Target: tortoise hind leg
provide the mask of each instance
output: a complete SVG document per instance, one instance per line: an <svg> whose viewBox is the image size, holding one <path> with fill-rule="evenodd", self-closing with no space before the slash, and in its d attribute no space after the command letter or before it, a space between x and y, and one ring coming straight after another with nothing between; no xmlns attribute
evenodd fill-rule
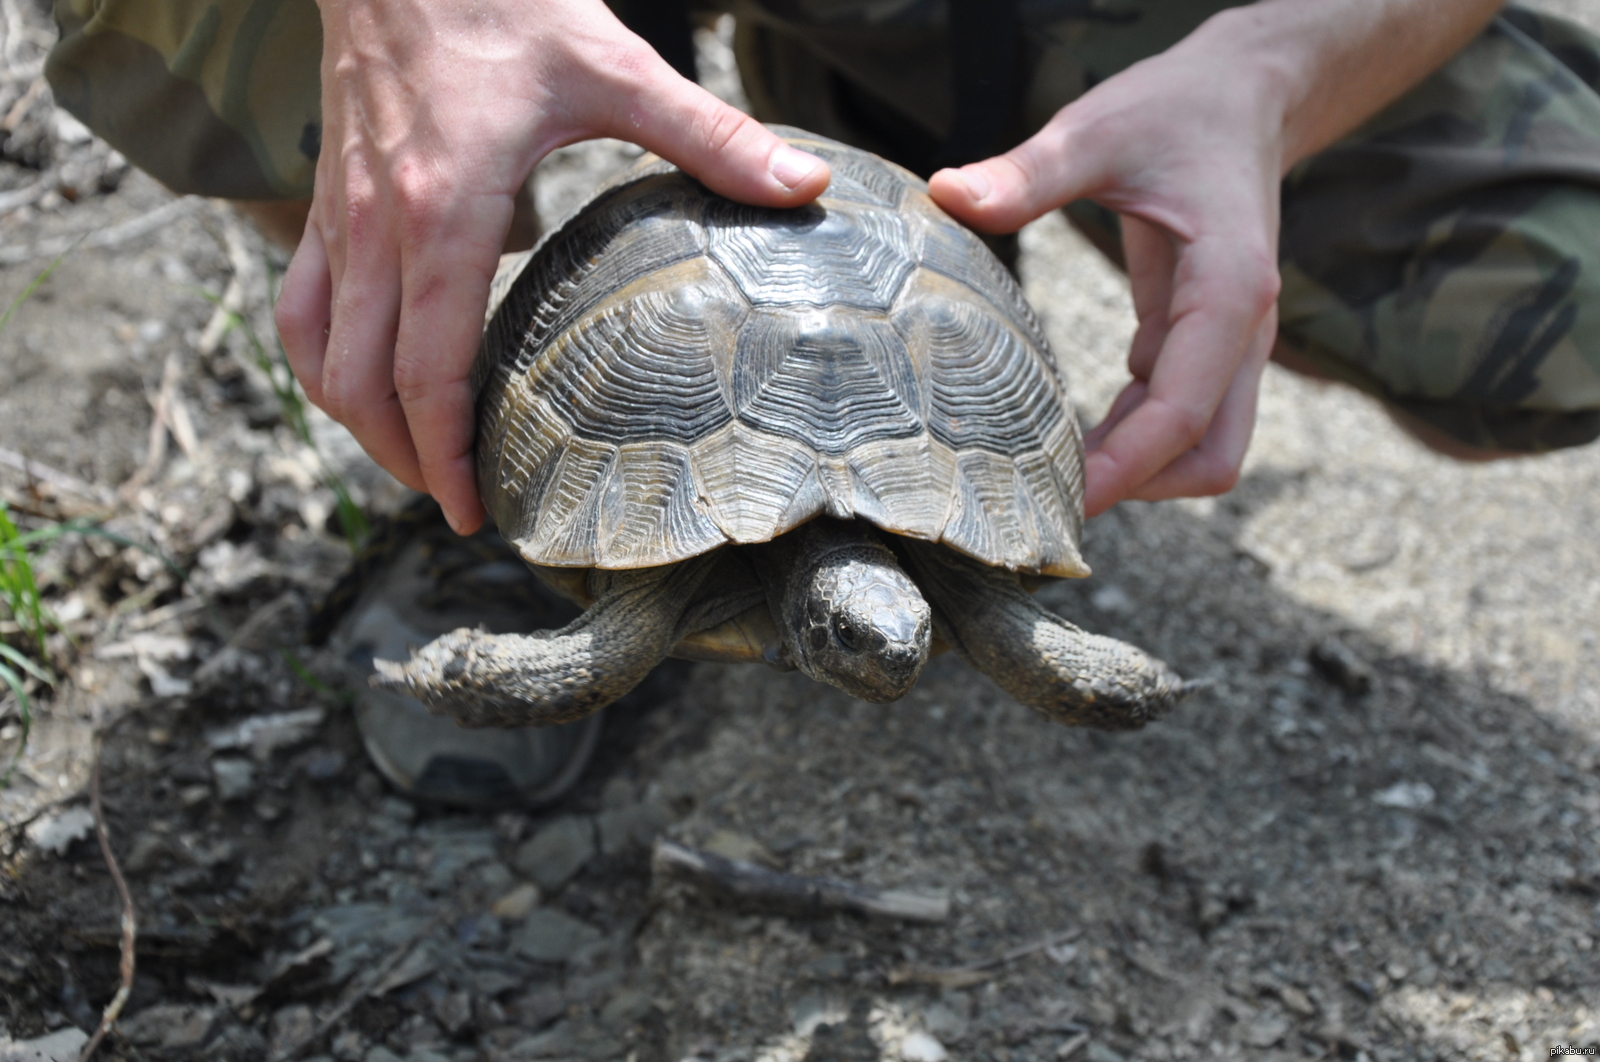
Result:
<svg viewBox="0 0 1600 1062"><path fill-rule="evenodd" d="M975 668L984 673L1019 701L1062 724L1113 730L1136 729L1162 716L1199 684L1185 682L1161 661L1124 642L1084 632L1043 607L1024 590L1015 574L987 566L938 545L904 539L897 541L921 587L934 606L939 633Z"/></svg>
<svg viewBox="0 0 1600 1062"><path fill-rule="evenodd" d="M463 726L541 726L570 722L592 713L627 693L667 656L682 635L689 603L718 558L716 552L663 567L622 571L596 571L590 578L596 603L565 628L528 635L495 635L463 628L440 637L415 652L406 664L377 660L372 686L415 696L433 713L452 716Z"/></svg>

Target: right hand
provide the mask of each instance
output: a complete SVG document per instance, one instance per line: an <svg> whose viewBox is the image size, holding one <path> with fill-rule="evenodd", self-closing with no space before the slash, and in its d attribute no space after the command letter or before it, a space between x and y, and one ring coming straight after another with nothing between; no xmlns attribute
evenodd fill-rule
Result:
<svg viewBox="0 0 1600 1062"><path fill-rule="evenodd" d="M490 284L512 217L514 197L538 162L553 148L589 138L615 136L653 151L722 194L757 206L798 207L819 195L830 179L825 162L790 147L758 123L677 74L599 0L481 0L468 4L419 0L323 0L322 141L310 218L279 295L276 320L292 367L310 399L346 426L374 459L408 486L434 494L456 531L469 534L483 519L473 468L473 397L467 380L479 340Z"/></svg>

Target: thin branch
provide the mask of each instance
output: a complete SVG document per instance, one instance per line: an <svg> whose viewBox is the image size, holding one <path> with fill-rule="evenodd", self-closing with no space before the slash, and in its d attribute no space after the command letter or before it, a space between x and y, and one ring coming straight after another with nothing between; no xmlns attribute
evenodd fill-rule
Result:
<svg viewBox="0 0 1600 1062"><path fill-rule="evenodd" d="M47 483L59 489L70 492L103 505L114 505L116 500L114 493L104 488L84 481L6 448L0 446L0 464L14 468L34 480Z"/></svg>
<svg viewBox="0 0 1600 1062"><path fill-rule="evenodd" d="M34 243L15 247L0 248L0 266L13 265L40 258L58 255L73 248L81 239L83 248L107 248L117 246L156 231L190 212L198 201L194 196L176 199L142 215L114 225L81 233L43 239Z"/></svg>
<svg viewBox="0 0 1600 1062"><path fill-rule="evenodd" d="M952 967L936 968L916 966L903 966L891 972L888 978L890 985L921 983L947 988L965 987L991 979L999 968L1040 951L1076 939L1083 932L1076 928L1058 932L1012 948L988 959Z"/></svg>
<svg viewBox="0 0 1600 1062"><path fill-rule="evenodd" d="M665 839L656 840L651 867L657 875L685 880L740 900L804 914L815 914L840 910L917 922L943 922L951 913L948 895L877 889L841 880L788 874L681 845Z"/></svg>
<svg viewBox="0 0 1600 1062"><path fill-rule="evenodd" d="M98 841L105 861L122 902L121 935L120 984L118 990L104 1011L99 1025L79 1056L79 1062L88 1062L101 1042L117 1020L131 992L135 972L137 927L135 910L130 892L111 847L102 807L100 778L102 754L105 736L103 731L96 739L91 781L91 805Z"/></svg>

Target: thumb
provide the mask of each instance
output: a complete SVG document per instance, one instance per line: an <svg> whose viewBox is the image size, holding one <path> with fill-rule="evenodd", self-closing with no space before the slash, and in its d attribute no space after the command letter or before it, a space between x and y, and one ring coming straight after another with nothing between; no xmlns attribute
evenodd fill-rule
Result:
<svg viewBox="0 0 1600 1062"><path fill-rule="evenodd" d="M807 204L826 189L830 179L829 165L821 158L792 147L758 121L732 107L676 73L660 59L639 86L627 127L609 133L632 141L671 162L718 193L752 205L790 207Z"/></svg>
<svg viewBox="0 0 1600 1062"><path fill-rule="evenodd" d="M1105 184L1105 175L1083 153L1071 151L1066 127L1058 118L1020 145L1003 154L958 168L940 170L929 180L930 194L941 207L971 228L987 233L1008 233L1073 200L1091 195Z"/></svg>

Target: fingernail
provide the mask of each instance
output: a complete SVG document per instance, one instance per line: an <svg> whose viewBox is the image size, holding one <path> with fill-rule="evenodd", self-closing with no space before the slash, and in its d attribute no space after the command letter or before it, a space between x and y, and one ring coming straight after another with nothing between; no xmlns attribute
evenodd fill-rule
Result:
<svg viewBox="0 0 1600 1062"><path fill-rule="evenodd" d="M965 183L974 202L980 202L988 197L992 191L992 186L989 180L981 170L973 168L965 168L958 171Z"/></svg>
<svg viewBox="0 0 1600 1062"><path fill-rule="evenodd" d="M461 524L457 516L446 509L442 509L445 518L453 533L461 536Z"/></svg>
<svg viewBox="0 0 1600 1062"><path fill-rule="evenodd" d="M786 145L780 145L769 158L769 171L775 179L787 189L794 189L823 164L821 159Z"/></svg>

